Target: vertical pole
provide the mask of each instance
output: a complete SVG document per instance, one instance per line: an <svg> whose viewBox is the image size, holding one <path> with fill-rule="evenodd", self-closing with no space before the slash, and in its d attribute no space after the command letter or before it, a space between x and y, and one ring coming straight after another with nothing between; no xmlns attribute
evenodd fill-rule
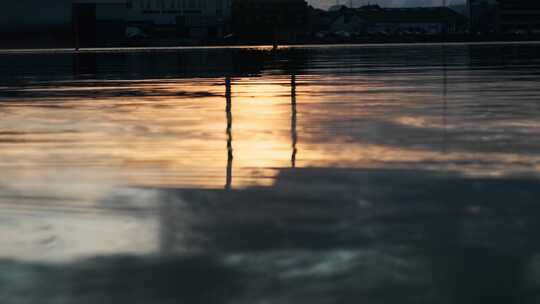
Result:
<svg viewBox="0 0 540 304"><path fill-rule="evenodd" d="M447 38L447 34L449 27L449 22L445 17L443 21L442 20L442 25L441 34L443 43L446 42ZM446 0L442 0L442 7L444 10L447 6L447 4Z"/></svg>
<svg viewBox="0 0 540 304"><path fill-rule="evenodd" d="M474 19L473 12L473 1L475 0L468 0L469 18L469 34L472 34L473 26L474 25L473 20Z"/></svg>
<svg viewBox="0 0 540 304"><path fill-rule="evenodd" d="M79 5L75 3L73 4L72 5L72 22L73 38L75 51L78 51L80 46L80 35L79 30L80 32L79 23Z"/></svg>
<svg viewBox="0 0 540 304"><path fill-rule="evenodd" d="M230 190L232 185L232 171L233 159L232 136L232 105L231 82L231 77L227 76L225 80L226 92L225 91L226 103L226 111L227 125L226 129L227 141L227 162L226 177L225 190Z"/></svg>
<svg viewBox="0 0 540 304"><path fill-rule="evenodd" d="M446 39L446 36L449 29L449 21L445 19L443 25L443 40L445 43ZM443 8L447 8L447 0L442 0L442 6Z"/></svg>

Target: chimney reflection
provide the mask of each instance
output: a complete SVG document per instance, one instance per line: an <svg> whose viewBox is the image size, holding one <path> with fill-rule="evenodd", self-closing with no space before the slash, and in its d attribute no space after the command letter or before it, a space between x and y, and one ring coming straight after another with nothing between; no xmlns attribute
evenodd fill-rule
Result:
<svg viewBox="0 0 540 304"><path fill-rule="evenodd" d="M226 178L225 189L230 191L232 183L232 171L233 159L232 136L232 107L231 100L232 102L231 91L231 77L227 76L225 79L225 88L226 106L226 110L227 126L226 130L227 138L227 161Z"/></svg>

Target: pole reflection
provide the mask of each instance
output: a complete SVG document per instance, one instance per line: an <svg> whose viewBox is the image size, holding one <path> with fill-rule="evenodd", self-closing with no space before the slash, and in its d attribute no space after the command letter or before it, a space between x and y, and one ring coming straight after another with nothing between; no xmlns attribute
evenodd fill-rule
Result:
<svg viewBox="0 0 540 304"><path fill-rule="evenodd" d="M448 138L447 137L448 133L447 128L447 109L448 95L447 97L448 91L448 74L447 59L446 48L444 44L442 46L442 54L443 76L443 91L442 93L443 111L443 154L447 154L447 142Z"/></svg>
<svg viewBox="0 0 540 304"><path fill-rule="evenodd" d="M292 73L291 78L291 138L292 144L291 167L296 169L297 146L298 137L297 130L297 116L296 93L296 75Z"/></svg>
<svg viewBox="0 0 540 304"><path fill-rule="evenodd" d="M232 106L231 83L231 77L227 76L225 79L225 86L226 92L225 90L226 104L226 113L227 125L226 129L227 139L227 161L226 178L225 189L230 191L232 183L232 172L233 158L232 135Z"/></svg>

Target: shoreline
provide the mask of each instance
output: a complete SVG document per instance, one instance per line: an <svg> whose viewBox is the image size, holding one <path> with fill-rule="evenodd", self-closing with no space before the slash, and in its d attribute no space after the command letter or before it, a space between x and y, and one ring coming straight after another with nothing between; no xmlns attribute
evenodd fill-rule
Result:
<svg viewBox="0 0 540 304"><path fill-rule="evenodd" d="M77 50L74 48L22 48L0 49L0 55L19 54L48 54L105 53L110 53L145 52L191 50L250 49L272 50L272 44L240 44L236 45L233 44L229 45L184 46L138 46L116 47L103 47L81 48ZM448 42L443 41L437 42L383 42L361 43L332 43L284 44L279 46L278 49L299 49L322 48L358 48L379 47L383 46L392 47L423 46L427 47L444 45L448 46L485 45L487 46L492 45L540 45L540 40L526 40L522 41L472 41L456 42L452 41Z"/></svg>

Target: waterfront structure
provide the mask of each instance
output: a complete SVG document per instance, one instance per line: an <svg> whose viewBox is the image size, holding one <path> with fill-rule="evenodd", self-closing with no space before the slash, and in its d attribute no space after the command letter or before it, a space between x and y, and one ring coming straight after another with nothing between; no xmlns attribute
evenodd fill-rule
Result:
<svg viewBox="0 0 540 304"><path fill-rule="evenodd" d="M294 41L300 36L305 34L308 26L307 22L308 6L306 0L233 0L232 7L232 24L233 32L241 39L243 38L253 40L261 39L265 40L272 39L277 39L287 41Z"/></svg>
<svg viewBox="0 0 540 304"><path fill-rule="evenodd" d="M89 47L97 45L102 45L106 42L117 42L123 40L125 36L126 24L126 16L127 0L73 0L72 5L72 25L74 36L74 43L76 48L81 47Z"/></svg>
<svg viewBox="0 0 540 304"><path fill-rule="evenodd" d="M492 33L497 31L497 0L468 0L467 4L469 19L469 28L470 32L474 34L481 33Z"/></svg>
<svg viewBox="0 0 540 304"><path fill-rule="evenodd" d="M1 43L0 48L52 47L55 46L70 46L72 37L71 26L71 0L56 0L52 1L34 0L3 0L0 21L0 39Z"/></svg>
<svg viewBox="0 0 540 304"><path fill-rule="evenodd" d="M378 33L391 34L410 33L427 34L452 33L462 31L466 26L467 22L466 17L448 8L441 7L435 8L382 8L376 5L371 5L356 9L343 8L337 12L330 26L330 31L334 32L365 33Z"/></svg>
<svg viewBox="0 0 540 304"><path fill-rule="evenodd" d="M157 29L164 30L168 28L175 31L177 36L192 37L208 37L213 38L222 37L225 33L226 25L229 20L231 9L231 0L132 0L127 2L128 11L127 18L130 25L144 24L157 27Z"/></svg>
<svg viewBox="0 0 540 304"><path fill-rule="evenodd" d="M536 0L498 0L498 26L500 31L506 33L517 33L521 32L526 33L540 33L540 1Z"/></svg>
<svg viewBox="0 0 540 304"><path fill-rule="evenodd" d="M85 36L90 43L104 41L117 41L121 36L117 34L111 37L111 33L123 33L131 37L151 37L156 39L165 38L216 38L224 35L226 25L230 15L230 0L100 0L75 0L73 13L76 30L80 30L80 34ZM94 37L94 32L99 33L98 37ZM91 28L89 31L84 28Z"/></svg>
<svg viewBox="0 0 540 304"><path fill-rule="evenodd" d="M231 0L56 0L44 5L42 0L28 0L22 1L8 0L4 7L6 12L0 19L0 37L4 47L21 46L35 47L60 46L67 47L77 45L83 47L101 45L99 46L118 45L128 40L126 35L132 38L136 37L147 37L152 43L161 39L168 42L183 39L190 40L220 38L228 33L227 25L230 21L231 7Z"/></svg>

